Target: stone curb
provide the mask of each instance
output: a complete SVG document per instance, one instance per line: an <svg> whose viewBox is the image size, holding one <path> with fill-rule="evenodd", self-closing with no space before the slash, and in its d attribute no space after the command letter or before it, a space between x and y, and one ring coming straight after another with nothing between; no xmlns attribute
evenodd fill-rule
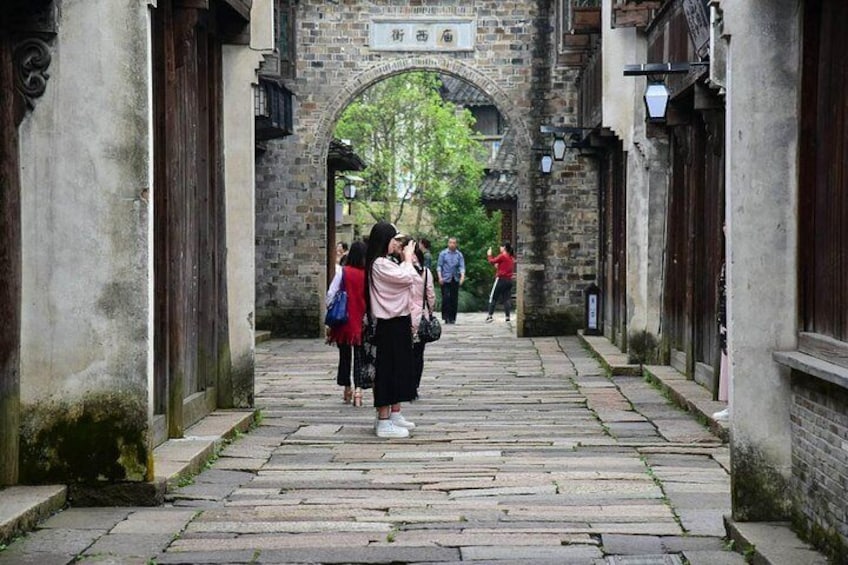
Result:
<svg viewBox="0 0 848 565"><path fill-rule="evenodd" d="M205 417L187 430L184 438L169 440L156 448L153 453L155 476L152 482L135 484L124 483L108 485L94 489L86 489L75 485L70 488L65 485L13 486L0 490L0 544L6 543L16 536L33 529L39 523L67 505L69 501L78 506L102 505L117 506L154 506L162 504L165 492L171 490L183 479L197 474L225 442L241 432L246 432L256 420L256 410L218 410Z"/></svg>
<svg viewBox="0 0 848 565"><path fill-rule="evenodd" d="M788 523L776 522L735 522L728 516L724 517L728 537L736 542L735 549L755 565L826 565L828 560L800 539L791 529ZM648 380L665 392L674 404L694 414L718 437L724 442L730 442L729 423L714 420L712 414L726 407L726 403L712 400L712 395L702 386L669 366L643 366L641 373ZM588 347L611 376L640 374L638 370L634 373L632 368L640 366L627 364L627 357L604 337L578 335L579 339Z"/></svg>
<svg viewBox="0 0 848 565"><path fill-rule="evenodd" d="M67 499L67 488L63 485L42 485L38 486L13 486L0 490L0 544L5 544L21 533L32 530L37 524L65 506Z"/></svg>
<svg viewBox="0 0 848 565"><path fill-rule="evenodd" d="M735 543L735 549L744 555L748 561L754 565L827 565L829 562L826 557L809 546L798 537L787 522L735 522L729 516L725 516L724 521L728 535Z"/></svg>
<svg viewBox="0 0 848 565"><path fill-rule="evenodd" d="M610 374L614 376L633 375L642 375L657 386L678 406L694 414L718 437L724 442L729 442L729 429L728 422L718 422L711 415L727 407L726 403L712 400L711 394L699 384L689 379L670 366L640 366L627 363L627 356L619 351L606 337L577 335L593 353Z"/></svg>
<svg viewBox="0 0 848 565"><path fill-rule="evenodd" d="M272 333L269 331L263 330L259 330L254 332L255 340L255 344L260 344L260 343L268 341L272 339Z"/></svg>

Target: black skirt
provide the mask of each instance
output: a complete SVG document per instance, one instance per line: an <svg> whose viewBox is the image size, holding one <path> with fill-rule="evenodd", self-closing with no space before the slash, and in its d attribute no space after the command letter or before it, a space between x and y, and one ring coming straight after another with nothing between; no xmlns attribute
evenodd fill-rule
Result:
<svg viewBox="0 0 848 565"><path fill-rule="evenodd" d="M374 407L380 407L413 400L415 396L415 377L413 361L413 348L411 330L411 319L409 315L386 320L382 319L378 320L376 328L376 342L377 346L376 361L376 372L374 386Z"/></svg>

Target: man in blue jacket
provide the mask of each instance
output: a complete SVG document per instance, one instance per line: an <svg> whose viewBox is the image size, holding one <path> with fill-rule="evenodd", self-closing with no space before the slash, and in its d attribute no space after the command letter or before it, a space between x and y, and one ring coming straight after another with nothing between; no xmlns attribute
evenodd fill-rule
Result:
<svg viewBox="0 0 848 565"><path fill-rule="evenodd" d="M457 248L457 241L455 237L450 237L448 241L448 247L439 253L437 265L438 278L442 291L442 319L447 324L455 324L457 315L459 286L465 281L465 263L463 254Z"/></svg>

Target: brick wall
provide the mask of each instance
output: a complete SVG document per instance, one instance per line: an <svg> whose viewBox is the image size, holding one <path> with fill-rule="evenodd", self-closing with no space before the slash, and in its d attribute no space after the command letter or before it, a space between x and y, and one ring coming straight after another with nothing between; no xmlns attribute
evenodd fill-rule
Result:
<svg viewBox="0 0 848 565"><path fill-rule="evenodd" d="M385 1L330 3L320 0L303 0L298 4L297 25L298 55L297 77L289 86L296 95L295 135L269 144L267 150L257 156L257 326L274 330L279 335L319 335L322 330L321 316L326 280L327 227L326 156L334 125L343 110L358 94L381 79L406 71L426 69L449 73L472 83L489 95L517 135L519 200L517 249L519 265L526 269L524 335L563 333L582 303L582 289L595 274L597 231L597 175L590 160L572 158L556 165L552 176L538 174L539 147L547 143L538 132L540 124L576 124L577 98L573 70L553 69L550 31L553 21L549 1L524 2L468 0L408 2ZM372 51L367 44L371 19L451 18L474 18L476 26L475 51L455 53L399 53Z"/></svg>
<svg viewBox="0 0 848 565"><path fill-rule="evenodd" d="M791 427L792 431L792 473L795 490L796 509L795 526L818 546L835 554L847 555L845 549L848 545L848 391L842 388L798 372L793 372L792 383Z"/></svg>

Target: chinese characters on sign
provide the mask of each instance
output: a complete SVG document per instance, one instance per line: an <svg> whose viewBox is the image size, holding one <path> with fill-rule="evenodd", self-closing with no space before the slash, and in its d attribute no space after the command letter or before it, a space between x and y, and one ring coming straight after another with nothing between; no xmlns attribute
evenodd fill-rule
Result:
<svg viewBox="0 0 848 565"><path fill-rule="evenodd" d="M474 36L475 26L473 20L380 20L371 22L370 33L370 46L372 50L395 51L469 51L474 49Z"/></svg>

